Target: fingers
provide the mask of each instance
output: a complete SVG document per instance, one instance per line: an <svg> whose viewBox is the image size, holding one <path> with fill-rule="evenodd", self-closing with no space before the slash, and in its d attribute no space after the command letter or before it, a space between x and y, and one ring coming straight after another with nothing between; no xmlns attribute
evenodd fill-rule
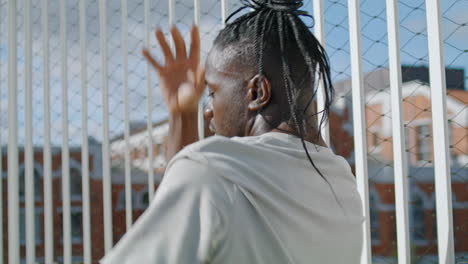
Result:
<svg viewBox="0 0 468 264"><path fill-rule="evenodd" d="M197 66L198 66L200 57L200 38L199 34L198 27L194 25L191 29L191 43L189 59L191 61Z"/></svg>
<svg viewBox="0 0 468 264"><path fill-rule="evenodd" d="M176 58L181 59L186 59L187 55L186 54L186 49L184 41L178 29L174 26L172 26L171 29L171 33L174 40L174 42L176 50Z"/></svg>
<svg viewBox="0 0 468 264"><path fill-rule="evenodd" d="M174 61L174 58L171 50L166 40L162 31L158 28L157 27L155 34L158 41L159 42L164 55L166 64L170 62Z"/></svg>
<svg viewBox="0 0 468 264"><path fill-rule="evenodd" d="M160 71L162 68L162 66L157 62L146 48L144 48L142 52L144 57L145 57L150 64L158 71Z"/></svg>

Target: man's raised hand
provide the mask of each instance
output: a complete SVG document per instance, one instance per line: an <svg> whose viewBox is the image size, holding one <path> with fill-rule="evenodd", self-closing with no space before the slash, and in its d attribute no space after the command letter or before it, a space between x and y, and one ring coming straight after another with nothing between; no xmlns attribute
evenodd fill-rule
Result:
<svg viewBox="0 0 468 264"><path fill-rule="evenodd" d="M199 99L203 93L204 87L204 69L200 65L200 38L197 26L193 26L191 30L191 42L189 55L187 57L186 45L180 33L177 28L173 25L171 32L174 41L175 51L175 56L172 52L165 38L163 33L160 29L156 29L155 34L164 55L165 64L163 65L156 61L147 49L143 49L144 56L157 72L160 82L160 86L165 102L169 109L170 114L175 114L196 111Z"/></svg>

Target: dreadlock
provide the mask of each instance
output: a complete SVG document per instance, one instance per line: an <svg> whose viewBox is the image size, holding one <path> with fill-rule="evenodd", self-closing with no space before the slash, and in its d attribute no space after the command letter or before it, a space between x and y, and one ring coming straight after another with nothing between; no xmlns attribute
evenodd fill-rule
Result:
<svg viewBox="0 0 468 264"><path fill-rule="evenodd" d="M329 62L325 50L299 16L304 16L313 19L307 12L298 9L303 5L302 0L241 0L242 6L231 14L226 20L226 26L216 38L214 44L215 48L235 50L243 55L240 60L253 67L260 76L259 83L265 75L271 82L273 91L272 97L280 104L288 105L288 111L280 114L273 127L281 122L286 121L292 124L296 130L309 161L322 178L331 186L328 181L316 166L310 155L304 139L311 123L315 126L317 132L316 137L320 138L322 125L328 120L330 106L333 98L334 92L331 82ZM313 102L316 97L319 79L324 83L324 109L317 113L313 108ZM237 18L233 22L229 22L235 15L248 7L251 11ZM324 113L317 127L314 117L320 113ZM282 75L272 74L279 69Z"/></svg>

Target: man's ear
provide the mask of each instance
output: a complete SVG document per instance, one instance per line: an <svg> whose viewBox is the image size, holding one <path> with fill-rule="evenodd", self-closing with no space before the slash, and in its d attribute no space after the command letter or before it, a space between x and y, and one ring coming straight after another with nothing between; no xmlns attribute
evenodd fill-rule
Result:
<svg viewBox="0 0 468 264"><path fill-rule="evenodd" d="M247 88L248 108L251 111L256 111L260 110L268 105L270 101L271 97L271 87L270 83L267 78L263 75L256 74L253 78L249 80Z"/></svg>

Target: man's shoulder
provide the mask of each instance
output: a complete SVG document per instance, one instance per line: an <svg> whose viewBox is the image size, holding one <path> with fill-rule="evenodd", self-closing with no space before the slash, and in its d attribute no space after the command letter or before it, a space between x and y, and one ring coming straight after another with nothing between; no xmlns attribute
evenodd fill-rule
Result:
<svg viewBox="0 0 468 264"><path fill-rule="evenodd" d="M188 158L202 162L208 162L206 159L207 155L212 157L229 155L235 152L244 148L247 146L246 143L226 137L222 136L211 136L211 137L198 141L189 145L185 147L174 156L170 162L171 163L182 158Z"/></svg>
<svg viewBox="0 0 468 264"><path fill-rule="evenodd" d="M161 185L164 188L171 190L187 190L191 195L209 199L219 210L223 210L229 207L233 198L234 192L232 184L228 182L225 178L220 177L218 170L214 168L212 162L207 162L201 153L202 152L186 152L173 158L167 167L166 172Z"/></svg>
<svg viewBox="0 0 468 264"><path fill-rule="evenodd" d="M187 146L184 150L186 149L192 151L201 151L215 147L218 145L223 144L228 144L232 141L230 138L222 136L216 135L215 135L196 142Z"/></svg>
<svg viewBox="0 0 468 264"><path fill-rule="evenodd" d="M209 184L227 184L226 177L223 177L228 170L234 170L238 161L238 153L244 148L244 144L223 136L213 136L187 146L176 154L169 162L166 169L166 175L171 174L175 178L180 178L188 184L202 185Z"/></svg>
<svg viewBox="0 0 468 264"><path fill-rule="evenodd" d="M181 152L210 152L215 151L213 152L222 151L226 147L234 145L242 144L240 141L234 140L231 138L215 135L196 142L184 148Z"/></svg>

